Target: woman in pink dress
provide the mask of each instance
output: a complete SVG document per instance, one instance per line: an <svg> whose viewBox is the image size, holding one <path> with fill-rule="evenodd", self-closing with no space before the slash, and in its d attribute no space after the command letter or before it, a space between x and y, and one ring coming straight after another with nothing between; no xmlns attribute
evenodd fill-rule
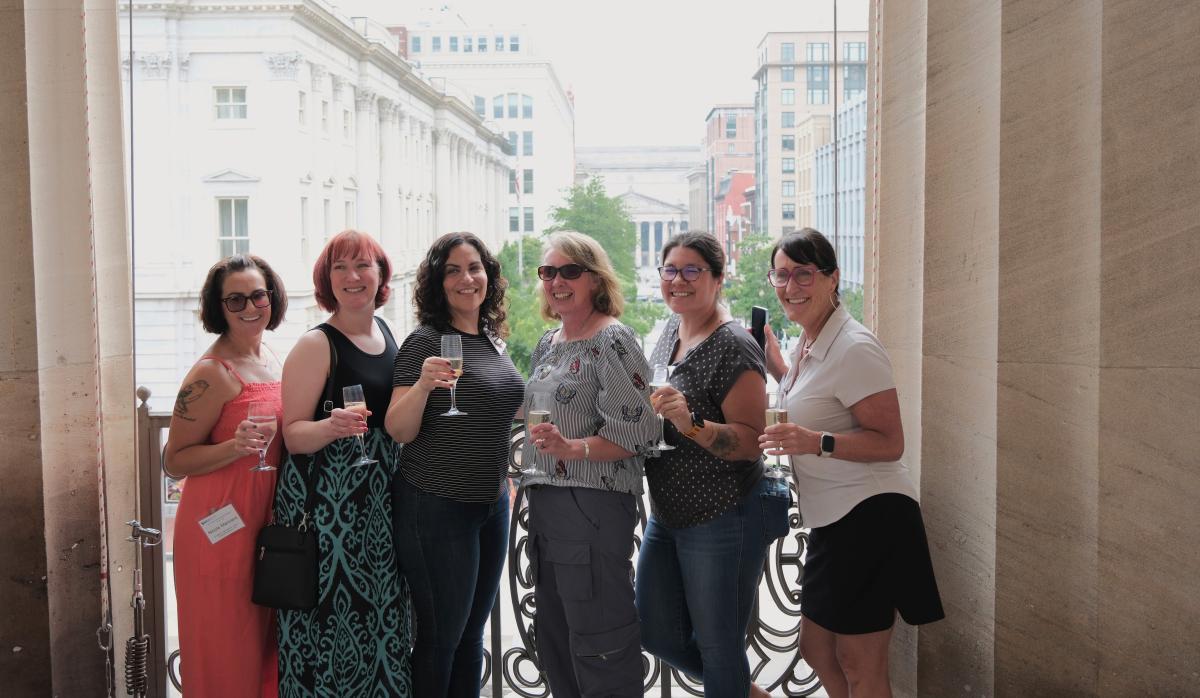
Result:
<svg viewBox="0 0 1200 698"><path fill-rule="evenodd" d="M186 477L174 533L174 572L178 611L182 679L188 698L251 698L277 694L276 647L272 610L251 603L253 556L256 535L269 518L276 480L275 470L256 469L264 450L266 466L278 465L281 439L275 438L280 410L280 361L262 342L264 330L276 328L284 318L288 298L280 278L263 259L252 255L235 255L219 261L209 271L201 293L201 321L206 331L220 335L187 374L176 401L164 457L164 469L175 478ZM275 415L275 423L248 420L251 404L255 402L255 414Z"/></svg>

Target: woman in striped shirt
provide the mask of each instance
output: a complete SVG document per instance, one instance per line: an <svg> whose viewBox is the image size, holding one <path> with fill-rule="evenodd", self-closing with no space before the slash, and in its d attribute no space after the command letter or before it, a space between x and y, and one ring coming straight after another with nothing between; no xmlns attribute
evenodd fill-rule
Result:
<svg viewBox="0 0 1200 698"><path fill-rule="evenodd" d="M538 656L555 698L587 696L642 696L640 629L634 603L631 559L637 515L636 500L642 495L643 455L657 438L658 422L649 404L648 368L635 333L617 320L624 306L618 278L605 251L594 239L576 232L561 232L550 237L539 273L543 317L560 320L562 325L545 333L532 354L531 377L526 389L530 409L550 409L550 422L530 426L523 457L529 494L531 560L535 579Z"/></svg>
<svg viewBox="0 0 1200 698"><path fill-rule="evenodd" d="M392 399L386 417L386 428L396 441L404 444L393 486L393 519L398 563L410 586L417 620L417 637L413 653L413 693L424 698L479 696L482 669L483 629L496 595L507 546L509 502L506 474L511 423L522 402L523 381L505 350L501 336L507 333L503 304L505 285L498 261L474 234L448 233L434 242L418 270L414 299L419 325L404 341L395 359ZM441 336L457 335L462 345L462 375L456 380L449 361L442 357ZM452 384L457 408L464 414L447 415Z"/></svg>

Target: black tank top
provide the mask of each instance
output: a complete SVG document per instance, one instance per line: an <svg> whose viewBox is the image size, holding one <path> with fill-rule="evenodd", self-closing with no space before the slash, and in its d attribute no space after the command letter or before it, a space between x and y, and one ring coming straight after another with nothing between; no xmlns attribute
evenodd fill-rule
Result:
<svg viewBox="0 0 1200 698"><path fill-rule="evenodd" d="M392 371L398 347L389 329L382 319L376 316L375 320L384 335L385 347L382 353L373 355L363 351L335 327L325 322L317 327L329 336L337 350L337 363L334 375L335 388L334 405L343 407L341 389L346 386L358 384L362 385L368 409L372 413L367 422L368 428L383 428L385 417L392 391Z"/></svg>

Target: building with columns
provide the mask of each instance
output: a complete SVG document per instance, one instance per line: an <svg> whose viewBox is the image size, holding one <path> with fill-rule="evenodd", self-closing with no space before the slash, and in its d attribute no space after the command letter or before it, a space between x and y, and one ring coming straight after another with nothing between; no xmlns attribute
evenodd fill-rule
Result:
<svg viewBox="0 0 1200 698"><path fill-rule="evenodd" d="M867 31L837 31L836 42L832 31L768 32L757 46L758 67L753 76L757 86L755 97L755 218L760 224L759 231L775 237L804 226L812 213L811 175L806 189L802 188L799 175L811 172L814 150L826 142L829 120L839 104L864 94L866 86ZM802 137L808 139L805 152L799 149Z"/></svg>
<svg viewBox="0 0 1200 698"><path fill-rule="evenodd" d="M639 298L661 300L657 268L661 262L663 245L675 234L688 231L688 207L652 198L631 189L616 197L621 201L635 228L636 247L634 261L637 272L637 294Z"/></svg>
<svg viewBox="0 0 1200 698"><path fill-rule="evenodd" d="M515 239L518 235L539 234L550 225L551 212L562 202L573 181L575 168L574 97L563 87L551 62L536 56L534 39L524 27L472 26L446 5L391 31L407 35L407 59L436 84L450 85L489 127L504 134L513 153L513 163L504 204L506 239Z"/></svg>
<svg viewBox="0 0 1200 698"><path fill-rule="evenodd" d="M325 315L312 298L311 266L329 236L347 227L365 230L379 239L393 261L393 296L383 313L402 336L411 327L411 288L416 267L433 238L450 230L470 229L497 248L507 231L509 159L506 141L449 88L420 77L399 53L396 36L365 18L347 18L320 0L302 0L294 5L250 11L241 3L196 6L186 2L134 5L133 64L125 66L125 80L133 79L132 120L138 126L131 153L135 183L136 320L138 327L138 381L151 389L158 406L172 395L182 375L210 340L197 323L198 293L208 267L223 255L248 251L265 257L283 277L291 298L287 320L274 334L273 344L281 353Z"/></svg>
<svg viewBox="0 0 1200 698"><path fill-rule="evenodd" d="M1200 4L1098 0L1050 5L1012 0L890 3L872 1L871 108L867 115L865 322L879 335L892 361L906 435L906 459L916 483L947 619L918 629L896 623L890 661L895 696L1177 696L1194 694L1200 657L1199 537L1200 367L1200 138L1190 138L1200 117ZM113 696L125 688L111 679L134 629L130 598L136 559L123 522L146 511L136 505L139 440L135 427L133 270L126 204L117 5L103 0L79 8L13 0L4 18L22 26L0 43L0 245L0 296L7 300L0 318L0 477L4 481L0 544L6 574L0 586L0 671L7 696ZM111 629L110 655L97 646L97 627ZM150 696L167 685L158 656ZM139 223L137 237L167 234Z"/></svg>

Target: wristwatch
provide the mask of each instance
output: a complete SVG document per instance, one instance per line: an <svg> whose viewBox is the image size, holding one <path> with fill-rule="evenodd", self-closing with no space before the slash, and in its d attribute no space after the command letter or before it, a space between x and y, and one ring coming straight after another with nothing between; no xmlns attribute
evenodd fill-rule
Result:
<svg viewBox="0 0 1200 698"><path fill-rule="evenodd" d="M834 435L828 432L822 432L819 441L819 451L817 455L820 457L827 457L832 455L835 447L835 439Z"/></svg>
<svg viewBox="0 0 1200 698"><path fill-rule="evenodd" d="M692 439L705 427L705 420L695 411L691 412L692 421L692 425L688 431L682 433L682 436Z"/></svg>

